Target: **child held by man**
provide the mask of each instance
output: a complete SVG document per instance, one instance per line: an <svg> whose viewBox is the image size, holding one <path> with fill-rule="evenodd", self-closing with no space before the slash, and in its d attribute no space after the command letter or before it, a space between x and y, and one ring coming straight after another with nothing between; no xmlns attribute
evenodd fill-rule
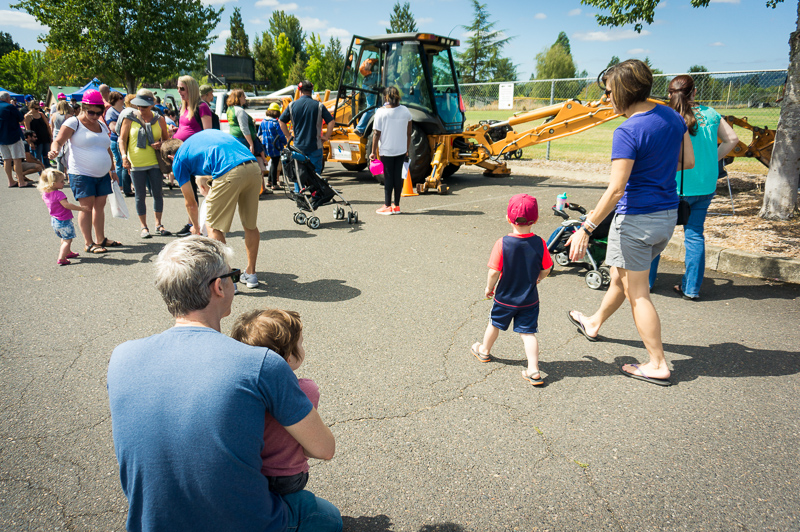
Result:
<svg viewBox="0 0 800 532"><path fill-rule="evenodd" d="M80 255L71 251L71 244L76 235L72 220L73 218L72 210L90 212L90 208L70 203L62 190L65 185L66 176L62 172L48 168L41 172L39 183L37 187L42 194L42 198L49 210L51 218L51 223L56 235L62 240L57 261L58 266L70 265L70 259Z"/></svg>
<svg viewBox="0 0 800 532"><path fill-rule="evenodd" d="M507 220L512 227L512 233L497 240L491 252L485 296L494 300L489 322L482 343L476 342L470 351L480 362L490 362L491 350L501 330L506 331L513 319L515 332L519 333L522 339L528 363L527 368L521 372L524 379L533 385L542 385L544 381L539 371L539 345L535 335L538 331L539 301L537 286L551 271L553 264L544 240L531 231L538 218L538 205L536 199L526 194L517 194L508 201Z"/></svg>
<svg viewBox="0 0 800 532"><path fill-rule="evenodd" d="M276 309L247 311L239 316L233 326L231 334L232 338L245 344L269 348L283 357L294 372L300 367L305 357L303 343L302 324L298 312ZM302 447L268 412L265 419L264 444L261 454L262 462L262 474L267 477L270 491L279 495L286 495L303 490L308 481L309 464ZM297 380L301 389L308 397L316 410L318 407L320 393L317 384L311 379L302 378Z"/></svg>

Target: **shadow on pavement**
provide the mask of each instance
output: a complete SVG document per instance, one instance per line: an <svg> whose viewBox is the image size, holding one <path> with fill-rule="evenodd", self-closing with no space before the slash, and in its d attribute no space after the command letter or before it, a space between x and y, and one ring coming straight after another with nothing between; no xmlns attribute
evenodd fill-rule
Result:
<svg viewBox="0 0 800 532"><path fill-rule="evenodd" d="M342 516L343 522L343 532L388 532L392 530L392 523L388 516L384 515L378 515L373 517L365 516L355 518L346 516Z"/></svg>
<svg viewBox="0 0 800 532"><path fill-rule="evenodd" d="M664 348L672 370L671 382L675 384L692 381L700 377L734 378L784 376L800 373L800 353L788 351L753 349L738 343L728 342L701 346L664 343ZM619 376L619 366L628 363L646 363L647 355L640 340L620 340L601 337L604 343L618 344L641 349L643 353L638 360L629 356L615 357L614 362L608 363L591 356L584 356L583 360L563 361L540 361L539 367L546 374L545 385L552 384L568 377L590 377ZM524 368L528 365L525 358L505 359L494 356L493 362ZM677 354L691 358L671 360L670 354Z"/></svg>
<svg viewBox="0 0 800 532"><path fill-rule="evenodd" d="M339 302L349 300L361 295L361 290L345 285L345 280L327 279L320 279L305 283L300 283L295 280L299 277L293 274L267 273L260 275L260 281L268 283L260 285L260 289L254 289L240 288L240 295L260 297L268 296L294 300L320 302Z"/></svg>

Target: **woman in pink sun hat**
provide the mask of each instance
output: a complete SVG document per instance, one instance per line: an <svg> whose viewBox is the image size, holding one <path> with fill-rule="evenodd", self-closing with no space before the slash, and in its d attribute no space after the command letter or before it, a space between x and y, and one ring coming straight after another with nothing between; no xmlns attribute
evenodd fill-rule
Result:
<svg viewBox="0 0 800 532"><path fill-rule="evenodd" d="M89 207L89 212L79 212L78 222L85 241L85 251L92 253L105 253L108 247L119 247L121 243L107 238L105 234L105 214L104 209L108 195L112 193L111 180L118 182L111 151L111 142L108 129L102 119L104 104L101 94L96 89L84 92L80 115L71 117L64 122L57 137L53 142L48 156L54 159L65 142L70 144L68 163L70 187L77 201L84 207Z"/></svg>

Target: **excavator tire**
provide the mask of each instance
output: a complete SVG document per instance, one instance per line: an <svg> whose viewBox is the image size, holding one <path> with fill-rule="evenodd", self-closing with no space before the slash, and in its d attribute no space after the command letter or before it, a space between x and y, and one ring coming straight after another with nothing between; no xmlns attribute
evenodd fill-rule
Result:
<svg viewBox="0 0 800 532"><path fill-rule="evenodd" d="M429 141L427 135L421 126L417 124L412 124L411 145L409 148L410 161L409 170L413 185L424 182L427 177L431 174L432 169L431 165L432 155Z"/></svg>
<svg viewBox="0 0 800 532"><path fill-rule="evenodd" d="M453 174L457 172L460 167L459 165L452 164L448 164L443 170L442 177L443 179L453 175Z"/></svg>
<svg viewBox="0 0 800 532"><path fill-rule="evenodd" d="M349 171L358 172L362 171L367 168L368 164L366 163L357 164L347 163L341 163L344 168Z"/></svg>

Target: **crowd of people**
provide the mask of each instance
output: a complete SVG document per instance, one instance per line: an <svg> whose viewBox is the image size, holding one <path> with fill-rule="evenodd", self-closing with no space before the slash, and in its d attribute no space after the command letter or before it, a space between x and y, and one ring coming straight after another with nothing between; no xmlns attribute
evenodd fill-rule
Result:
<svg viewBox="0 0 800 532"><path fill-rule="evenodd" d="M211 91L186 75L180 78L181 108L174 127L157 111L153 93L143 88L130 98L128 111L121 95L87 91L77 116L59 102L52 131L39 107L31 105L24 118L0 92L0 146L10 186L26 187L25 170L16 166L21 153L43 165L40 136L53 136L45 161L58 160L68 175L46 164L38 183L61 245L57 264L64 265L78 255L69 248L75 237L71 212L76 210L87 253L101 253L121 244L105 236L103 210L113 180L132 183L143 238L149 237L144 191L151 190L157 234L168 235L162 223L162 174L168 170L181 190L189 222L182 232L190 236L167 243L156 260L156 286L175 321L175 327L151 337L124 343L115 349L108 368L108 386L115 448L123 489L129 501L128 529L342 530L342 517L334 505L308 491L308 458L332 459L336 440L317 412L320 390L313 381L293 375L306 357L300 316L291 311L259 308L237 318L231 338L221 334L221 320L229 315L240 280L250 289L260 285L256 269L259 248L258 199L264 172L258 157L272 157L289 139L321 171L323 142L330 138L334 122L327 109L312 97L313 85L303 81L300 98L283 109L271 107L259 130L242 108L244 94L233 90L228 100L231 135L215 129L207 98ZM570 261L581 261L598 224L613 212L605 263L611 268L611 282L598 310L589 316L573 309L567 319L588 341L597 342L604 322L628 300L649 361L619 367L624 376L660 386L672 384L662 344L660 320L649 294L661 254L673 234L682 197L688 202L686 275L674 290L691 301L698 298L703 268L702 225L716 182L717 162L737 139L714 110L697 104L691 77L679 75L670 85L670 105L659 105L648 99L654 78L643 61L628 60L609 68L602 77L607 102L628 119L614 131L610 183L597 204L568 242ZM553 264L543 239L532 231L538 219L538 202L528 193L512 196L505 213L512 232L494 242L484 296L495 300L483 339L469 349L482 364L493 361L491 350L500 332L510 327L521 336L528 362L521 378L537 387L546 381L539 368L537 284L548 276ZM401 172L408 155L411 120L395 87L384 90L385 105L374 112L372 161L380 157L385 170L385 201L378 214L399 213ZM232 267L226 237L237 209L244 230L247 264L243 271ZM198 191L205 196L208 238L200 236ZM27 152L4 124L25 122ZM67 179L78 204L70 203L62 191ZM271 172L268 187L278 185Z"/></svg>

